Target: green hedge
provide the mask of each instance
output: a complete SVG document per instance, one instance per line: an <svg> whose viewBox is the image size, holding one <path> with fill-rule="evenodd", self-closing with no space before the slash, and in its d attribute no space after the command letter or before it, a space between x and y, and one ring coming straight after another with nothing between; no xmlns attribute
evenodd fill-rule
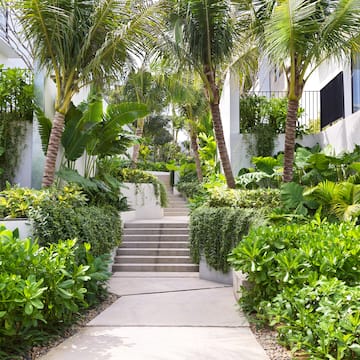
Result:
<svg viewBox="0 0 360 360"><path fill-rule="evenodd" d="M40 243L45 245L63 240L77 238L80 243L88 242L91 246L91 253L95 256L97 256L111 252L113 248L120 244L121 240L121 222L117 211L111 207L100 207L91 206L70 208L66 207L61 204L54 203L53 205L46 205L32 212L31 217L34 227L34 236L38 238Z"/></svg>
<svg viewBox="0 0 360 360"><path fill-rule="evenodd" d="M280 190L276 189L262 189L250 190L230 189L226 189L217 187L210 190L207 199L204 204L205 205L211 207L229 207L240 208L261 209L266 208L273 209L281 206Z"/></svg>
<svg viewBox="0 0 360 360"><path fill-rule="evenodd" d="M189 199L193 198L197 195L201 194L203 191L203 189L201 185L198 181L193 181L191 182L179 182L176 186L177 190L184 196Z"/></svg>
<svg viewBox="0 0 360 360"><path fill-rule="evenodd" d="M55 334L65 325L72 323L78 316L79 310L95 304L94 289L98 294L100 287L102 290L110 274L107 271L107 263L100 258L95 258L86 252L84 264L78 264L76 260L76 253L81 245L77 245L75 240L70 240L53 244L48 247L41 247L35 242L29 239L18 239L14 233L1 226L0 233L0 358L13 360L24 354L28 348L48 340L50 336Z"/></svg>
<svg viewBox="0 0 360 360"><path fill-rule="evenodd" d="M335 224L323 223L315 221L304 225L295 224L284 226L270 226L253 229L233 251L229 259L234 268L247 274L250 286L242 289L241 304L246 311L256 311L261 318L270 321L272 325L281 324L279 328L283 342L295 350L304 350L310 354L312 359L355 359L360 349L358 345L360 338L360 309L359 305L360 271L359 265L360 251L360 227L350 223Z"/></svg>
<svg viewBox="0 0 360 360"><path fill-rule="evenodd" d="M200 255L203 253L209 266L225 273L230 269L227 259L228 255L235 246L241 241L242 237L248 233L250 226L256 222L260 222L264 219L260 211L248 209L220 208L214 208L200 207L192 212L190 219L190 249L192 258L194 262L198 263L200 259Z"/></svg>

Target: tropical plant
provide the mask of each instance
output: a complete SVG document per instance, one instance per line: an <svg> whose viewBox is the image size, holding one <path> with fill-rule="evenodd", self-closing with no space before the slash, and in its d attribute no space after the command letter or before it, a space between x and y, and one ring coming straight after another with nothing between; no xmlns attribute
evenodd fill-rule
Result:
<svg viewBox="0 0 360 360"><path fill-rule="evenodd" d="M110 275L107 271L107 263L101 257L95 258L88 254L90 244L77 245L75 240L68 240L53 244L48 247L40 247L38 243L29 239L19 239L17 233L7 230L1 225L0 230L0 287L1 291L0 314L0 358L5 359L20 359L32 346L46 342L63 327L75 321L83 309L96 303L106 281ZM76 261L76 254L80 249L87 254L82 265Z"/></svg>
<svg viewBox="0 0 360 360"><path fill-rule="evenodd" d="M96 172L96 162L103 157L124 154L135 140L134 136L124 129L124 125L131 123L135 120L145 116L149 113L146 105L138 103L129 103L111 104L107 106L106 110L103 109L103 100L98 97L90 97L88 101L81 103L77 108L72 103L65 117L65 127L61 139L61 143L64 149L65 165L69 168L74 169L75 161L85 154L84 176L88 177ZM46 153L49 141L49 136L52 126L51 122L38 108L37 112L40 126L40 132L42 141L43 149Z"/></svg>
<svg viewBox="0 0 360 360"><path fill-rule="evenodd" d="M359 48L359 32L360 8L356 0L309 1L303 0L288 0L279 2L261 0L253 2L254 28L258 35L261 49L273 64L283 69L288 81L288 107L285 134L285 152L283 181L288 182L292 181L296 127L296 123L299 104L306 82L317 67L331 57L340 59L349 54L351 49Z"/></svg>
<svg viewBox="0 0 360 360"><path fill-rule="evenodd" d="M139 69L131 71L127 76L125 84L119 87L116 91L111 94L112 102L136 102L147 105L150 114L159 114L167 104L167 97L165 89L162 82L162 78L151 73L147 68L146 64L144 62ZM145 118L141 118L136 121L136 129L135 134L140 140L143 136L144 126L146 122L152 120ZM138 161L140 146L140 142L134 144L132 156L133 167L135 167Z"/></svg>
<svg viewBox="0 0 360 360"><path fill-rule="evenodd" d="M214 131L223 170L229 187L235 189L235 183L225 142L219 106L221 89L223 80L219 68L225 64L230 64L233 53L237 52L234 45L242 43L237 41L239 32L234 19L230 1L211 0L207 1L171 0L172 10L169 21L169 36L165 37L171 48L190 69L197 72L205 86L207 99L211 110Z"/></svg>
<svg viewBox="0 0 360 360"><path fill-rule="evenodd" d="M32 79L32 74L27 70L16 68L5 69L3 65L0 65L0 170L0 188L4 188L7 182L13 182L15 174L20 162L21 153L25 147L25 137L28 123L32 122L34 105L33 103L34 95Z"/></svg>
<svg viewBox="0 0 360 360"><path fill-rule="evenodd" d="M257 221L261 223L262 217L261 212L254 209L240 209L223 207L216 208L201 207L192 212L190 220L190 250L193 261L197 263L200 261L200 257L204 256L208 265L213 269L221 271L224 273L229 272L230 266L227 260L228 255L237 244L241 241L242 237L248 233L250 227ZM215 227L218 231L213 231Z"/></svg>
<svg viewBox="0 0 360 360"><path fill-rule="evenodd" d="M151 34L157 29L157 21L162 12L160 1L153 4L148 1L141 1L113 0L109 1L91 0L60 1L56 0L43 1L37 0L15 0L8 2L19 11L19 21L26 38L33 45L34 55L38 62L40 67L45 69L49 75L54 77L56 87L55 114L46 156L45 167L43 179L43 186L50 186L54 181L56 161L64 126L65 116L69 109L73 96L78 93L80 88L94 83L101 84L104 80L118 75L119 71L123 70L126 62L132 62L132 55L139 55L143 54L145 42L151 38Z"/></svg>

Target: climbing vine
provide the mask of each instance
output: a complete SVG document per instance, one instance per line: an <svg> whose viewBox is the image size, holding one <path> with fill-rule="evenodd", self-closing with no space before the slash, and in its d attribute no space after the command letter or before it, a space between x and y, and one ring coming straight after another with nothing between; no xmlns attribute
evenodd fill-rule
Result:
<svg viewBox="0 0 360 360"><path fill-rule="evenodd" d="M16 68L6 69L0 65L0 188L4 188L6 181L12 182L14 178L17 167L19 163L21 153L26 145L24 139L26 132L27 123L32 122L33 112L33 92L32 75L26 70Z"/></svg>

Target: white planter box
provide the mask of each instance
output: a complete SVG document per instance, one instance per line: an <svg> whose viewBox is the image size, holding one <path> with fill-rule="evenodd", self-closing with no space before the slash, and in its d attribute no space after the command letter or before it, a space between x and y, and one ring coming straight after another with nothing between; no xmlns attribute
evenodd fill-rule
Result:
<svg viewBox="0 0 360 360"><path fill-rule="evenodd" d="M136 211L136 219L157 219L163 217L163 210L160 204L160 199L155 195L154 188L153 184L144 184L124 183L124 187L122 189L122 193L127 199L129 205L131 209Z"/></svg>
<svg viewBox="0 0 360 360"><path fill-rule="evenodd" d="M120 212L119 215L123 226L125 222L132 221L136 219L136 211L134 210L130 211L128 211Z"/></svg>
<svg viewBox="0 0 360 360"><path fill-rule="evenodd" d="M208 265L204 257L202 255L201 257L199 267L199 277L202 279L221 283L231 285L233 284L233 278L232 271L231 269L228 273L224 273L220 271L215 270Z"/></svg>
<svg viewBox="0 0 360 360"><path fill-rule="evenodd" d="M1 221L0 219L0 224L4 225L9 230L13 231L17 228L19 231L19 235L21 239L27 238L28 237L32 237L32 227L30 223L29 219L2 219Z"/></svg>
<svg viewBox="0 0 360 360"><path fill-rule="evenodd" d="M245 274L240 271L233 271L233 293L236 300L239 301L239 300L241 296L240 291L240 287L243 286L246 281L246 274Z"/></svg>

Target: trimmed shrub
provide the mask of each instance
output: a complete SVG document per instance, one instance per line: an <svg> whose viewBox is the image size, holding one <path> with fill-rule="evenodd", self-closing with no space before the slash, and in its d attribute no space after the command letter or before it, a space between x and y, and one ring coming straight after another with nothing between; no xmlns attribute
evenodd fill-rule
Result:
<svg viewBox="0 0 360 360"><path fill-rule="evenodd" d="M281 324L277 328L281 342L291 348L294 352L311 354L310 359L358 359L360 355L360 310L359 306L360 292L360 286L349 286L335 278L327 279L323 277L319 281L295 291L293 287L285 289L270 302L262 304L262 310L266 315L272 325Z"/></svg>
<svg viewBox="0 0 360 360"><path fill-rule="evenodd" d="M110 253L114 247L120 244L121 240L121 221L117 211L111 207L105 207L101 208L92 206L69 208L57 203L44 206L32 212L31 217L34 227L34 236L39 239L39 243L45 245L59 242L57 241L77 238L79 243L83 243L88 242L91 246L91 254L95 256Z"/></svg>
<svg viewBox="0 0 360 360"><path fill-rule="evenodd" d="M198 263L200 259L200 255L203 254L209 266L215 269L226 273L230 268L227 258L232 249L241 241L242 237L248 233L250 226L256 222L263 222L263 217L259 211L247 209L221 208L214 208L200 207L192 212L190 220L190 249L192 258L194 262Z"/></svg>
<svg viewBox="0 0 360 360"><path fill-rule="evenodd" d="M85 205L87 201L87 198L79 188L70 186L66 186L61 189L51 188L37 190L26 188L14 187L10 187L0 192L0 217L5 218L25 218L29 217L29 213L34 209L37 209L47 205L53 205L54 203L58 203L65 207L71 208Z"/></svg>
<svg viewBox="0 0 360 360"><path fill-rule="evenodd" d="M228 260L235 269L247 273L249 286L243 287L240 301L244 309L250 312L255 311L260 319L269 321L271 325L276 325L283 343L291 347L293 351L305 351L310 355L309 359L357 359L360 353L359 341L360 337L360 314L359 310L360 272L359 264L360 252L360 227L351 223L331 224L315 221L303 225L295 224L284 226L270 226L253 229L233 251Z"/></svg>
<svg viewBox="0 0 360 360"><path fill-rule="evenodd" d="M209 190L209 194L207 199L204 205L211 207L229 207L240 208L261 209L266 208L273 209L279 207L281 204L280 195L280 191L277 189L263 189L247 190L227 189L216 187Z"/></svg>
<svg viewBox="0 0 360 360"><path fill-rule="evenodd" d="M194 181L192 182L179 182L176 186L177 190L185 197L190 199L195 197L195 196L200 194L203 190L202 186L201 185L198 181Z"/></svg>
<svg viewBox="0 0 360 360"><path fill-rule="evenodd" d="M0 359L15 359L17 354L23 353L27 348L46 340L52 335L56 334L60 328L72 322L77 318L79 310L94 304L92 294L88 297L87 288L92 289L103 287L110 274L103 270L107 265L100 259L96 259L90 256L86 258L85 264L77 264L76 259L76 252L81 245L77 245L75 240L70 240L53 244L48 247L39 247L36 241L29 239L19 240L14 233L1 226L0 232ZM86 246L85 252L90 247Z"/></svg>

